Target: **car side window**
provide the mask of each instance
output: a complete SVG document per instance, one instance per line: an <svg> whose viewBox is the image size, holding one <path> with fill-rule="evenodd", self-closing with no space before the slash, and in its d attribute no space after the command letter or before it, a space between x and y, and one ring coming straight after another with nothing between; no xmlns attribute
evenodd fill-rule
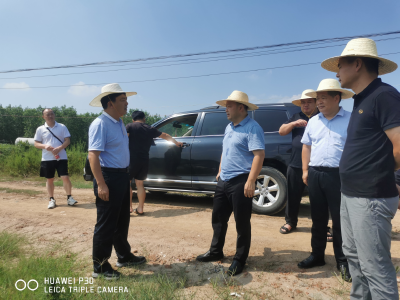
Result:
<svg viewBox="0 0 400 300"><path fill-rule="evenodd" d="M280 126L288 120L288 117L286 111L278 110L262 110L258 111L255 111L255 116L254 118L257 123L263 128L264 132L275 132L279 131Z"/></svg>
<svg viewBox="0 0 400 300"><path fill-rule="evenodd" d="M230 122L227 118L226 113L206 113L204 117L203 123L200 134L201 136L210 135L223 135L227 126Z"/></svg>
<svg viewBox="0 0 400 300"><path fill-rule="evenodd" d="M172 136L173 137L179 137L192 136L193 128L197 119L198 114L191 114L189 115L181 116L169 119L164 122L160 124L156 127L159 131L164 132Z"/></svg>

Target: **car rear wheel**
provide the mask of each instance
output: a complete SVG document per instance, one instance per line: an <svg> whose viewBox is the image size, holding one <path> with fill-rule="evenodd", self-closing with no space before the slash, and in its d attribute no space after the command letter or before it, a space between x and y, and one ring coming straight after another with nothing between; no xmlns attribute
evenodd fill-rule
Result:
<svg viewBox="0 0 400 300"><path fill-rule="evenodd" d="M281 211L286 205L286 179L282 173L276 169L269 167L263 167L257 180L255 195L253 199L253 211L261 214L272 215L277 213Z"/></svg>

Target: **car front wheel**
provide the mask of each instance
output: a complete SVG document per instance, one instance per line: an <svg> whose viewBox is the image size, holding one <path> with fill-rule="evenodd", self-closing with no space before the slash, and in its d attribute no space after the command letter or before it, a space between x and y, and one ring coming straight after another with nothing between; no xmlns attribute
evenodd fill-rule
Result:
<svg viewBox="0 0 400 300"><path fill-rule="evenodd" d="M281 211L286 205L286 179L282 173L276 169L269 167L263 167L257 180L255 195L253 199L253 211L261 214L272 215L277 213Z"/></svg>

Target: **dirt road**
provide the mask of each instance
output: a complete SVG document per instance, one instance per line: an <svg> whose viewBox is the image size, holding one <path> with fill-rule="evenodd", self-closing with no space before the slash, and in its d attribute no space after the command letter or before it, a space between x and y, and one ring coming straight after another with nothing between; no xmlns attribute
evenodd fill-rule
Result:
<svg viewBox="0 0 400 300"><path fill-rule="evenodd" d="M327 246L325 266L305 271L297 268L297 263L308 256L310 252L310 229L311 223L308 202L305 198L301 207L298 231L285 235L280 234L279 229L284 223L283 213L275 216L252 215L252 244L247 266L243 275L235 277L235 281L244 289L262 293L267 297L276 297L276 299L348 299L349 284L340 282L332 272L337 272L331 242ZM221 265L214 263L199 264L194 261L194 257L208 250L212 235L211 219L212 197L204 195L192 196L177 194L170 194L155 196L148 194L144 216L131 216L129 239L133 250L137 250L139 255L146 255L149 261L144 270L154 272L182 267L186 268L190 279L188 289L199 290L208 297L213 295L210 280L222 275L218 272ZM61 242L72 251L79 253L83 257L91 257L93 231L96 215L93 192L87 189L75 189L73 194L78 203L76 207L67 207L65 192L57 186L55 196L58 206L52 210L47 209L47 200L44 187L38 186L32 182L20 182L0 182L0 188L36 190L42 193L34 197L22 194L0 191L0 231L18 232L36 239L39 247ZM233 215L229 223L225 249L226 258L221 262L225 270L230 264L235 251L236 235ZM400 218L398 214L393 222L393 232L392 255L395 265L400 265ZM110 262L114 264L117 258L113 252Z"/></svg>

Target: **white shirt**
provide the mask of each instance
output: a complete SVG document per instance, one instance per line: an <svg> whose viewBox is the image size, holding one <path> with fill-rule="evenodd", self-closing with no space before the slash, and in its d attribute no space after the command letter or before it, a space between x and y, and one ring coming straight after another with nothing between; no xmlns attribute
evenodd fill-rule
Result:
<svg viewBox="0 0 400 300"><path fill-rule="evenodd" d="M320 113L309 120L301 141L305 145L311 145L311 154L309 166L321 166L325 167L338 168L339 164L347 137L347 129L350 119L351 113L340 107L339 111L331 120L327 120L322 113Z"/></svg>
<svg viewBox="0 0 400 300"><path fill-rule="evenodd" d="M47 128L48 127L50 128L51 132L55 135L62 141L64 142L65 138L67 138L71 136L66 126L60 123L55 122L54 127L49 127L47 123L37 128L34 138L35 141L40 142L45 145L49 145L55 148L63 144L58 140L51 134ZM47 161L56 160L56 159L52 152L42 149L42 161ZM64 149L59 152L60 160L68 160L67 155L65 149Z"/></svg>

